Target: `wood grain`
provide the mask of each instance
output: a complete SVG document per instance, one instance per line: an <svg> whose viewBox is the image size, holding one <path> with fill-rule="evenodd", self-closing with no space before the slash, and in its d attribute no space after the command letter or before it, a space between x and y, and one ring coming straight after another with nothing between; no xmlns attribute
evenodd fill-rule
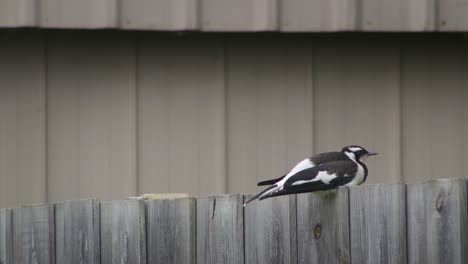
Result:
<svg viewBox="0 0 468 264"><path fill-rule="evenodd" d="M180 199L163 199L147 201L148 248L148 263L195 264L196 260L196 202L195 198L182 198Z"/></svg>
<svg viewBox="0 0 468 264"><path fill-rule="evenodd" d="M466 179L456 179L452 180L444 179L415 184L411 184L407 186L407 192L408 256L408 263L450 263L457 264L468 263L468 246L467 189Z"/></svg>
<svg viewBox="0 0 468 264"><path fill-rule="evenodd" d="M100 238L99 207L99 202L95 200L80 200L78 201L67 201L61 204L56 204L55 218L56 222L56 257L57 263L82 264L96 264L100 263Z"/></svg>
<svg viewBox="0 0 468 264"><path fill-rule="evenodd" d="M110 203L100 203L100 215L101 253L101 264L112 264L114 263L125 264L135 263L138 264L146 264L146 239L145 206L145 202L141 200L123 200L119 201L114 201Z"/></svg>
<svg viewBox="0 0 468 264"><path fill-rule="evenodd" d="M197 203L197 263L212 264L224 263L225 264L233 264L244 263L244 225L243 202L244 200L242 195L224 195L220 196L214 196L198 198Z"/></svg>
<svg viewBox="0 0 468 264"><path fill-rule="evenodd" d="M302 264L307 263L350 263L349 217L348 212L348 188L340 188L326 193L313 193L299 194L297 197L297 234L298 256L298 263Z"/></svg>
<svg viewBox="0 0 468 264"><path fill-rule="evenodd" d="M112 202L100 202L100 228L101 250L101 264L112 264Z"/></svg>
<svg viewBox="0 0 468 264"><path fill-rule="evenodd" d="M291 195L287 196L277 197L259 201L255 201L249 204L245 208L245 261L249 264L297 264L297 258L296 221L296 195Z"/></svg>
<svg viewBox="0 0 468 264"><path fill-rule="evenodd" d="M391 184L385 185L377 184L350 188L350 234L352 263L389 263L402 264L406 263L406 211L405 188L405 184Z"/></svg>
<svg viewBox="0 0 468 264"><path fill-rule="evenodd" d="M15 264L29 264L33 263L48 264L55 264L55 246L54 223L54 204L47 204L45 205L39 205L17 208L13 209L13 259Z"/></svg>
<svg viewBox="0 0 468 264"><path fill-rule="evenodd" d="M12 214L11 209L0 209L0 264L12 263L12 244L13 240L12 233Z"/></svg>

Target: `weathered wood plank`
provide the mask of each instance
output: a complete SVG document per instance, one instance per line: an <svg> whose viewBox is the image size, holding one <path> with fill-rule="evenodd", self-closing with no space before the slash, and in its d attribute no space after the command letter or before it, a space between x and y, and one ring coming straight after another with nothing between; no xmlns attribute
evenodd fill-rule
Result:
<svg viewBox="0 0 468 264"><path fill-rule="evenodd" d="M54 204L47 204L45 205L40 205L30 206L12 209L13 213L13 259L15 264L28 264L32 263L49 264L55 264L55 250L54 217Z"/></svg>
<svg viewBox="0 0 468 264"><path fill-rule="evenodd" d="M100 239L99 206L99 202L95 200L83 200L79 201L67 201L61 204L55 204L56 236L56 259L57 263L82 264L94 264L100 263Z"/></svg>
<svg viewBox="0 0 468 264"><path fill-rule="evenodd" d="M466 180L460 179L449 180L444 179L415 184L411 184L407 186L407 218L408 232L407 236L408 252L408 263L446 263L457 264L468 263L468 228L467 207L468 203L467 194L467 185Z"/></svg>
<svg viewBox="0 0 468 264"><path fill-rule="evenodd" d="M100 228L101 250L101 264L112 264L112 207L112 203L108 202L100 202Z"/></svg>
<svg viewBox="0 0 468 264"><path fill-rule="evenodd" d="M340 188L337 190L326 193L313 193L299 194L297 197L297 231L298 263L350 263L350 254L348 202L348 188Z"/></svg>
<svg viewBox="0 0 468 264"><path fill-rule="evenodd" d="M202 197L197 199L197 263L212 264L216 264L220 263L227 264L233 264L244 263L244 240L243 236L244 232L243 195L225 195L219 196Z"/></svg>
<svg viewBox="0 0 468 264"><path fill-rule="evenodd" d="M112 201L111 223L112 251L112 263L130 264L146 264L146 233L145 210L145 202L142 200L121 200L121 201Z"/></svg>
<svg viewBox="0 0 468 264"><path fill-rule="evenodd" d="M377 184L375 185L366 185L349 189L350 209L350 227L351 257L352 263L389 263L402 264L406 263L406 211L405 188L405 184L389 184L387 185Z"/></svg>
<svg viewBox="0 0 468 264"><path fill-rule="evenodd" d="M195 222L196 212L196 200L193 198L181 198L179 199L165 199L151 200L147 201L148 251L148 263L196 264L196 226Z"/></svg>
<svg viewBox="0 0 468 264"><path fill-rule="evenodd" d="M290 195L288 196L276 197L260 201L256 201L249 204L245 207L245 263L260 264L297 264L296 217L296 195Z"/></svg>
<svg viewBox="0 0 468 264"><path fill-rule="evenodd" d="M12 263L12 256L13 252L12 251L12 216L11 209L0 209L0 264Z"/></svg>

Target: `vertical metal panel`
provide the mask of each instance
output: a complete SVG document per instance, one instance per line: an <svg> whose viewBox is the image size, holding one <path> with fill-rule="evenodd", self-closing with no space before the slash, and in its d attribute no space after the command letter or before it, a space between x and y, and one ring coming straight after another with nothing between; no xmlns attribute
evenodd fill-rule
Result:
<svg viewBox="0 0 468 264"><path fill-rule="evenodd" d="M399 51L397 45L385 44L375 39L368 39L369 45L363 44L357 45L346 41L346 49L342 45L326 42L316 46L315 53L315 121L314 125L316 133L315 139L317 152L335 150L339 151L344 145L362 145L370 150L380 152L379 156L369 158L366 162L369 168L369 176L366 182L375 183L396 182L401 181L400 164L400 93L399 70ZM337 38L334 42L341 42Z"/></svg>
<svg viewBox="0 0 468 264"><path fill-rule="evenodd" d="M36 26L38 19L36 9L37 11L37 0L0 0L0 27L15 27Z"/></svg>
<svg viewBox="0 0 468 264"><path fill-rule="evenodd" d="M13 249L14 259L13 263L23 264L30 263L34 263L55 264L55 239L54 216L54 204L47 204L42 205L30 206L13 209Z"/></svg>
<svg viewBox="0 0 468 264"><path fill-rule="evenodd" d="M138 29L171 30L193 30L197 29L198 23L198 9L197 0L141 0L137 1L131 0L121 0L121 28Z"/></svg>
<svg viewBox="0 0 468 264"><path fill-rule="evenodd" d="M406 213L405 184L394 184L384 185L380 184L378 185L366 185L354 188L350 188L349 193L350 230L351 252L352 263L387 263L402 264L406 263Z"/></svg>
<svg viewBox="0 0 468 264"><path fill-rule="evenodd" d="M468 175L467 157L468 135L468 113L466 103L468 99L468 93L466 88L467 80L467 50L463 41L438 41L433 39L430 43L421 47L420 42L414 43L408 43L404 46L402 66L403 106L403 169L405 181L410 182L416 182L426 179L461 177Z"/></svg>
<svg viewBox="0 0 468 264"><path fill-rule="evenodd" d="M242 206L245 198L241 195L225 195L221 196L201 197L197 199L197 263L211 264L226 263L224 264L244 263L244 211Z"/></svg>
<svg viewBox="0 0 468 264"><path fill-rule="evenodd" d="M0 207L4 207L46 201L46 190L45 161L46 157L45 138L45 87L44 46L42 34L34 33L26 35L5 33L0 36L0 86Z"/></svg>
<svg viewBox="0 0 468 264"><path fill-rule="evenodd" d="M245 244L245 264L297 264L296 211L296 195L287 195L289 196L277 197L260 201L255 201L249 204L244 208L245 216L245 226L244 230L245 234L244 238Z"/></svg>
<svg viewBox="0 0 468 264"><path fill-rule="evenodd" d="M117 0L48 0L41 0L41 20L40 22L43 27L62 28L100 28L117 27Z"/></svg>
<svg viewBox="0 0 468 264"><path fill-rule="evenodd" d="M468 0L438 0L438 17L437 26L439 31L467 31L468 27L468 19L467 15L468 9Z"/></svg>
<svg viewBox="0 0 468 264"><path fill-rule="evenodd" d="M449 180L446 179L416 184L409 184L407 187L407 217L408 231L407 235L408 253L408 263L414 264L421 263L450 263L459 264L468 262L467 242L468 243L467 181L463 179L457 179Z"/></svg>
<svg viewBox="0 0 468 264"><path fill-rule="evenodd" d="M136 191L136 138L135 71L133 41L126 35L117 35L88 32L75 34L55 34L49 37L48 62L48 136L49 200L54 201L66 199L89 198L114 199L135 195Z"/></svg>
<svg viewBox="0 0 468 264"><path fill-rule="evenodd" d="M358 17L359 21L359 29L366 31L429 31L435 29L436 5L436 0L362 0L360 7L361 8L360 12L361 16Z"/></svg>
<svg viewBox="0 0 468 264"><path fill-rule="evenodd" d="M234 1L228 0L201 0L201 28L205 31L269 31L277 29L277 4L276 0L238 0Z"/></svg>
<svg viewBox="0 0 468 264"><path fill-rule="evenodd" d="M281 23L280 27L282 31L337 31L344 30L348 31L356 29L356 12L357 0L287 0L283 1L279 1L281 13Z"/></svg>
<svg viewBox="0 0 468 264"><path fill-rule="evenodd" d="M194 194L207 194L217 192L225 192L225 141L225 98L223 49L221 43L214 38L194 39L189 38L184 40L156 38L145 38L140 40L138 67L139 142L139 188L141 193L170 192L178 192Z"/></svg>
<svg viewBox="0 0 468 264"><path fill-rule="evenodd" d="M348 188L340 188L338 190L326 193L310 193L297 195L297 234L298 264L317 263L351 263L349 228L349 192Z"/></svg>
<svg viewBox="0 0 468 264"><path fill-rule="evenodd" d="M256 189L256 182L267 179L280 177L289 170L299 161L312 154L312 98L311 55L309 47L303 42L296 43L287 41L283 41L276 39L257 40L243 39L239 41L232 41L228 47L228 60L229 64L227 69L228 101L228 179L229 193L254 193Z"/></svg>

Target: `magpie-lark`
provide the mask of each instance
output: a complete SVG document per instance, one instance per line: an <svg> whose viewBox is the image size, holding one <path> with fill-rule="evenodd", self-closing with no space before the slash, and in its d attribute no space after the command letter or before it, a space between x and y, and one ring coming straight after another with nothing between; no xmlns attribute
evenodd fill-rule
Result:
<svg viewBox="0 0 468 264"><path fill-rule="evenodd" d="M259 182L257 186L272 185L259 193L247 201L244 205L258 198L260 200L272 197L290 194L318 191L334 189L340 186L353 186L362 184L366 179L369 171L363 162L368 156L377 155L377 153L368 152L365 148L355 145L345 147L339 152L330 152L322 153L299 162L289 173L279 178L265 181Z"/></svg>

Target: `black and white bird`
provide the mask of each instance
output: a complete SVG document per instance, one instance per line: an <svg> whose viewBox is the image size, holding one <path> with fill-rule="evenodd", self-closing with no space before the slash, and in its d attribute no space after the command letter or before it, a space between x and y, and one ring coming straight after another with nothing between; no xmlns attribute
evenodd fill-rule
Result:
<svg viewBox="0 0 468 264"><path fill-rule="evenodd" d="M267 185L272 185L259 193L247 201L244 205L258 198L260 200L272 197L290 194L319 191L334 189L340 186L354 186L362 184L366 179L368 174L368 170L364 162L366 158L373 155L377 155L377 153L371 153L361 146L354 145L345 147L339 152L328 152L319 154L310 158L305 159L297 164L289 173L279 178L260 182L256 185L260 186Z"/></svg>

